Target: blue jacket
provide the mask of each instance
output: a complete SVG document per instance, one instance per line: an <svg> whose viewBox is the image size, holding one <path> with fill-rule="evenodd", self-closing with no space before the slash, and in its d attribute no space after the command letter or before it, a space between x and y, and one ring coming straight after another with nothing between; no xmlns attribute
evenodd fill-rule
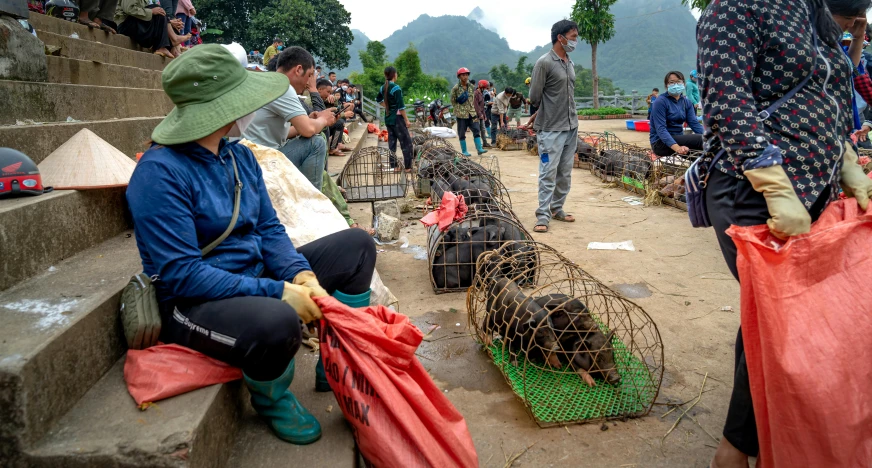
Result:
<svg viewBox="0 0 872 468"><path fill-rule="evenodd" d="M285 280L290 281L300 272L311 269L306 259L296 251L276 214L266 190L261 170L251 150L239 144L222 142L217 156L194 142L169 147L154 145L143 155L133 174L126 194L134 222L135 234L144 272L150 276L158 275L160 280L155 283L160 302L180 298L203 301L243 296L263 296L281 298ZM243 187L238 220L229 237L205 257L201 259L201 249L220 237L231 220L234 202L234 178L230 154L231 150L235 156Z"/></svg>
<svg viewBox="0 0 872 468"><path fill-rule="evenodd" d="M683 135L683 124L687 123L696 134L703 134L703 128L697 119L696 112L688 98L683 96L676 101L672 96L666 95L659 98L655 101L652 107L650 126L650 143L653 144L658 141L662 141L667 147L677 144L671 135Z"/></svg>

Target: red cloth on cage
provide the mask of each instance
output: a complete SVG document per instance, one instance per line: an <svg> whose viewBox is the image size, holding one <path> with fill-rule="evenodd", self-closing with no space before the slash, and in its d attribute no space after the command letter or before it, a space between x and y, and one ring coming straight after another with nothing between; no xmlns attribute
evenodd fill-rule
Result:
<svg viewBox="0 0 872 468"><path fill-rule="evenodd" d="M242 370L193 350L176 344L159 344L142 350L128 350L124 366L124 377L129 392L138 405L157 401L212 385L242 379Z"/></svg>
<svg viewBox="0 0 872 468"><path fill-rule="evenodd" d="M325 316L320 327L321 354L329 383L347 421L352 427L357 444L367 461L377 467L478 467L478 458L464 418L435 384L415 355L424 335L407 317L382 306L353 309L330 297L314 298Z"/></svg>
<svg viewBox="0 0 872 468"><path fill-rule="evenodd" d="M387 142L389 137L387 130L382 130L379 134L379 139L382 141Z"/></svg>
<svg viewBox="0 0 872 468"><path fill-rule="evenodd" d="M428 227L438 223L439 230L445 232L454 221L462 219L468 213L468 208L462 195L458 195L447 190L443 195L440 205L437 209L427 214L420 220L424 225Z"/></svg>
<svg viewBox="0 0 872 468"><path fill-rule="evenodd" d="M747 227L732 226L727 232L733 239L738 249L737 263L741 282L741 318L743 339L760 447L757 467L847 467L872 466L872 349L868 342L872 334L872 289L861 283L872 277L872 209L863 212L854 199L833 202L812 227L810 233L793 237L785 243L772 237L766 225Z"/></svg>

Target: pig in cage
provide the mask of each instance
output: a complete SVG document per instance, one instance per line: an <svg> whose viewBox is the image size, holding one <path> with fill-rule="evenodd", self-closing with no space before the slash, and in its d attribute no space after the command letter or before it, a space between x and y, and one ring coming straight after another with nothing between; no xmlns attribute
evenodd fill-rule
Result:
<svg viewBox="0 0 872 468"><path fill-rule="evenodd" d="M664 352L658 328L648 314L640 307L607 287L549 246L531 242L512 242L479 256L474 281L467 295L469 327L488 353L528 412L540 427L645 416L650 411L659 392L663 376Z"/></svg>
<svg viewBox="0 0 872 468"><path fill-rule="evenodd" d="M618 186L630 192L646 196L652 191L652 180L654 176L654 164L647 149L632 145L625 145L623 153L624 159L622 160L620 180Z"/></svg>
<svg viewBox="0 0 872 468"><path fill-rule="evenodd" d="M579 132L577 145L577 149L574 167L589 170L594 157L598 154L600 145L605 143L606 138L605 134L592 132Z"/></svg>
<svg viewBox="0 0 872 468"><path fill-rule="evenodd" d="M697 151L693 151L686 155L682 155L674 154L670 156L658 157L654 162L654 182L653 187L657 194L660 203L669 205L680 209L687 210L686 202L685 173L689 168L695 159L703 154Z"/></svg>
<svg viewBox="0 0 872 468"><path fill-rule="evenodd" d="M623 165L628 156L624 151L622 146L614 149L602 149L594 156L590 165L590 169L591 173L602 181L608 183L619 183L623 173Z"/></svg>
<svg viewBox="0 0 872 468"><path fill-rule="evenodd" d="M434 208L439 208L444 193L449 191L463 196L466 203L473 211L477 205L494 205L504 209L511 210L512 204L508 189L497 178L481 165L467 158L460 157L454 161L433 166L431 174L430 198Z"/></svg>
<svg viewBox="0 0 872 468"><path fill-rule="evenodd" d="M408 186L408 178L401 158L397 158L389 149L380 147L365 147L353 153L340 174L338 185L345 190L345 197L348 202L361 202L385 200L404 197Z"/></svg>
<svg viewBox="0 0 872 468"><path fill-rule="evenodd" d="M464 291L472 285L476 272L476 262L480 255L490 250L497 249L506 242L530 240L532 238L512 211L492 206L484 207L477 211L469 212L462 219L451 224L444 232L439 230L437 225L431 226L428 233L428 248L431 284L436 294L451 292Z"/></svg>
<svg viewBox="0 0 872 468"><path fill-rule="evenodd" d="M533 133L530 130L510 125L498 130L496 145L500 150L505 151L525 150L529 148L527 144L529 136Z"/></svg>
<svg viewBox="0 0 872 468"><path fill-rule="evenodd" d="M437 166L443 163L452 162L456 159L462 157L461 153L455 150L449 145L438 145L423 145L417 155L413 162L412 174L414 178L413 189L417 197L425 197L430 195L430 186Z"/></svg>

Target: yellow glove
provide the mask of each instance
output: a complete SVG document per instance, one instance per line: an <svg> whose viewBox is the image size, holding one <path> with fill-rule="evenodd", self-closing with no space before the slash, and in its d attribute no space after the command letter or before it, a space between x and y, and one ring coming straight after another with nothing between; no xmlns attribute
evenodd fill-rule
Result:
<svg viewBox="0 0 872 468"><path fill-rule="evenodd" d="M312 291L311 297L319 297L330 296L320 285L315 275L312 271L303 271L296 276L293 280L293 284L305 286L311 289Z"/></svg>
<svg viewBox="0 0 872 468"><path fill-rule="evenodd" d="M796 194L792 185L786 173L781 165L777 165L764 168L748 170L743 173L751 183L755 191L762 193L765 197L769 213L771 217L767 222L771 233L776 237L785 240L790 237L809 232L811 225L811 217L806 209Z"/></svg>
<svg viewBox="0 0 872 468"><path fill-rule="evenodd" d="M848 145L843 158L841 173L841 185L847 197L855 197L861 209L865 211L869 205L870 197L872 194L872 180L864 172L858 163L859 159L857 154L851 145Z"/></svg>
<svg viewBox="0 0 872 468"><path fill-rule="evenodd" d="M312 290L305 286L285 282L282 301L288 304L295 309L300 319L306 324L323 318L322 312L312 299Z"/></svg>

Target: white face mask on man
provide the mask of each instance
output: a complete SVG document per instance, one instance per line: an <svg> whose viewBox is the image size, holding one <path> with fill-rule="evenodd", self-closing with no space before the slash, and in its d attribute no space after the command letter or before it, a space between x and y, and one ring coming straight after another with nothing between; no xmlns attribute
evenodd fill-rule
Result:
<svg viewBox="0 0 872 468"><path fill-rule="evenodd" d="M233 138L242 137L242 135L250 124L251 124L255 116L255 112L253 112L236 120L234 124L226 136Z"/></svg>

